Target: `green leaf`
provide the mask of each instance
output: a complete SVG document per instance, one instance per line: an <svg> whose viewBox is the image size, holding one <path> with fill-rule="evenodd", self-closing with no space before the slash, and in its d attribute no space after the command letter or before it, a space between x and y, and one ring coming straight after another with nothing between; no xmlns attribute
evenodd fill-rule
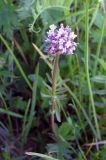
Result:
<svg viewBox="0 0 106 160"><path fill-rule="evenodd" d="M14 7L6 4L1 3L3 4L0 4L0 30L8 39L12 39L13 34L13 30L16 28L18 28L19 24L19 23L16 12L15 11Z"/></svg>
<svg viewBox="0 0 106 160"><path fill-rule="evenodd" d="M13 107L16 106L16 108L22 110L23 112L26 108L27 104L27 102L20 97L18 96L19 97L14 97L13 100Z"/></svg>
<svg viewBox="0 0 106 160"><path fill-rule="evenodd" d="M93 77L90 79L94 82L99 83L103 83L104 84L105 83L106 85L106 76L102 75L98 75Z"/></svg>
<svg viewBox="0 0 106 160"><path fill-rule="evenodd" d="M58 1L44 0L45 1L39 0L20 0L20 6L19 4L20 8L18 9L19 15L19 16L21 19L25 19L32 16L33 15L36 20L39 16L40 15L46 10L50 8L59 8L63 10L70 10L70 4L71 4L70 0L67 0L67 4L65 1L65 0Z"/></svg>
<svg viewBox="0 0 106 160"><path fill-rule="evenodd" d="M23 116L17 113L10 111L8 111L2 108L0 108L0 113L7 114L10 116L17 117L18 118L22 118Z"/></svg>
<svg viewBox="0 0 106 160"><path fill-rule="evenodd" d="M101 65L105 71L106 69L106 62L102 59L100 59L98 60Z"/></svg>
<svg viewBox="0 0 106 160"><path fill-rule="evenodd" d="M97 27L101 29L102 25L103 17L102 13L99 12L99 14L98 12L94 23Z"/></svg>
<svg viewBox="0 0 106 160"><path fill-rule="evenodd" d="M54 158L43 154L31 152L26 152L27 155L35 156L40 157L46 160L60 160L55 158Z"/></svg>
<svg viewBox="0 0 106 160"><path fill-rule="evenodd" d="M36 22L39 17L40 16L42 15L43 21L45 25L45 19L46 21L48 24L48 18L43 18L43 16L46 17L46 16L49 17L48 16L50 17L49 20L51 19L51 16L52 16L52 20L54 16L54 15L54 11L52 15L51 15L48 15L48 13L47 11L45 14L45 11L52 10L52 11L54 10L55 11L56 10L58 14L59 12L61 16L61 11L63 11L67 10L68 13L70 13L70 4L71 4L70 0L67 0L67 4L65 1L65 0L58 1L44 0L45 1L39 0L21 0L20 2L20 6L19 4L20 8L19 7L18 12L20 19L24 20L29 17L32 17L33 19L32 23L29 26L29 30L32 31L37 32L35 31L34 30L34 26ZM57 15L55 16L56 18L57 16ZM59 13L58 16L59 18Z"/></svg>
<svg viewBox="0 0 106 160"><path fill-rule="evenodd" d="M100 95L106 95L106 89L103 89L99 90L93 90L93 94Z"/></svg>
<svg viewBox="0 0 106 160"><path fill-rule="evenodd" d="M64 135L64 137L68 135L72 128L72 126L66 122L62 123L62 124L59 128L59 132L63 137Z"/></svg>

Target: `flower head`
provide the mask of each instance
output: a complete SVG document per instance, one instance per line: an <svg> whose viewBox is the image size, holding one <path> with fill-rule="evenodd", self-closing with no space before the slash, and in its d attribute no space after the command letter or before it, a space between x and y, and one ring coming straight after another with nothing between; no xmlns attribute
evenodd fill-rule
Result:
<svg viewBox="0 0 106 160"><path fill-rule="evenodd" d="M62 24L61 23L59 28L57 28L58 27L54 25L54 24L49 27L50 28L48 32L47 33L47 37L46 41L48 45L47 51L51 54L54 55L57 53L66 55L73 54L73 53L76 49L77 43L74 42L74 39L78 36L74 34L74 33L69 26L65 26Z"/></svg>

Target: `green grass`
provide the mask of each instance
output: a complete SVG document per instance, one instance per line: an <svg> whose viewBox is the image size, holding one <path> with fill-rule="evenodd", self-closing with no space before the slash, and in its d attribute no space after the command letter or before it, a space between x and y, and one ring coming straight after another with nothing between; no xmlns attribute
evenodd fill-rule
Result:
<svg viewBox="0 0 106 160"><path fill-rule="evenodd" d="M18 3L13 4L12 0L0 1L0 82L0 148L4 148L0 152L0 158L4 160L24 160L37 159L66 160L70 159L81 160L98 160L96 159L104 160L106 151L105 146L103 143L106 137L106 86L105 78L106 76L106 53L105 55L106 47L105 43L106 35L106 9L105 0L102 1L102 3L97 0L85 0L87 1L79 0L61 0L53 1L55 0L36 1L22 0ZM58 123L54 114L57 139L52 131L50 122L51 108L51 89L52 85L50 81L53 69L53 61L45 50L45 38L49 25L61 23L61 21L72 28L78 36L76 40L78 43L77 49L73 55L60 57L60 70L59 81L54 88L58 89L59 93L55 90L56 97L64 95L62 91L65 91L66 98L60 99L56 101L59 108L56 112L60 111L61 122ZM10 65L14 68L11 70Z"/></svg>
<svg viewBox="0 0 106 160"><path fill-rule="evenodd" d="M28 116L27 124L26 125L24 129L23 127L24 131L24 132L22 136L23 140L23 143L25 143L28 135L31 128L32 122L36 113L35 110L36 103L37 91L38 78L39 70L39 63L36 68L36 72L35 73L33 87L32 96L32 100L31 105L30 112ZM26 115L28 111L27 111L30 105L30 102L27 106L25 114L24 123L23 121L24 125L27 117L26 116Z"/></svg>
<svg viewBox="0 0 106 160"><path fill-rule="evenodd" d="M97 137L96 137L99 141L101 139L99 127L96 113L96 109L95 108L93 95L92 88L90 80L89 67L89 41L88 43L89 39L89 17L88 12L89 2L90 1L86 0L86 9L85 24L85 67L87 80L89 93L90 95L90 100L92 108L94 118L96 130L97 130Z"/></svg>
<svg viewBox="0 0 106 160"><path fill-rule="evenodd" d="M0 38L1 40L4 44L8 50L15 62L18 68L21 73L21 74L25 80L31 90L32 90L32 87L30 83L23 70L18 60L14 54L12 50L9 46L7 42L0 33Z"/></svg>

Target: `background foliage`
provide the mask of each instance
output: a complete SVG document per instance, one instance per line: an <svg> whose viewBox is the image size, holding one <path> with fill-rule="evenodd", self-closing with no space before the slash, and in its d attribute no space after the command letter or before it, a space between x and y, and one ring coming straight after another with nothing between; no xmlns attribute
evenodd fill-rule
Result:
<svg viewBox="0 0 106 160"><path fill-rule="evenodd" d="M0 3L0 158L4 160L18 160L41 159L50 159L50 157L54 157L54 159L65 160L88 160L86 159L95 160L106 160L106 154L106 107L106 47L105 43L106 39L106 1L104 0L99 1L97 0L48 0L1 0ZM51 70L43 60L43 59L39 57L38 52L33 48L32 43L35 43L39 48L47 56L45 49L45 45L44 41L46 36L46 32L50 24L58 24L61 22L70 26L78 36L77 40L78 44L77 51L73 56L61 57L60 66L60 74L63 80L65 89L68 96L62 101L60 101L61 115L61 123L56 121L57 132L60 140L57 144L51 130L50 121L50 109L49 98L44 96L50 94L49 89L45 85L48 81L47 74L51 75ZM31 152L36 152L34 157L25 154L26 151ZM93 141L95 145L90 145ZM97 119L97 125L94 124ZM89 36L89 42L88 39L88 34Z"/></svg>

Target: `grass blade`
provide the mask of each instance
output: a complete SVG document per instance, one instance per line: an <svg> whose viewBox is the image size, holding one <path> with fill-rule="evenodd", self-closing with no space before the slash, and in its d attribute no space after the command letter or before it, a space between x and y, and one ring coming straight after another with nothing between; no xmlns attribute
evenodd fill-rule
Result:
<svg viewBox="0 0 106 160"><path fill-rule="evenodd" d="M12 50L9 46L7 42L0 33L0 38L10 53L18 68L20 72L27 84L32 91L32 86L26 75L21 66L18 60L14 54Z"/></svg>
<svg viewBox="0 0 106 160"><path fill-rule="evenodd" d="M90 80L89 69L89 61L88 63L89 59L89 50L88 52L89 48L89 42L88 44L89 36L89 30L88 26L90 25L88 25L89 19L88 8L89 4L89 0L86 0L86 9L85 24L85 63L86 75L88 86L90 97L91 104L94 118L96 130L97 131L97 135L96 138L100 140L101 138L99 127L97 118L96 111L94 103L93 94Z"/></svg>
<svg viewBox="0 0 106 160"><path fill-rule="evenodd" d="M0 108L0 113L7 114L9 116L15 117L18 118L23 118L23 116L17 113L11 112L13 111L8 111L2 108Z"/></svg>
<svg viewBox="0 0 106 160"><path fill-rule="evenodd" d="M38 64L36 69L34 83L33 84L32 97L32 101L30 111L30 113L27 125L26 124L25 136L24 134L24 139L25 141L27 137L31 128L32 123L34 115L36 103L36 98L37 88L38 80L39 68L39 64Z"/></svg>
<svg viewBox="0 0 106 160"><path fill-rule="evenodd" d="M29 110L31 102L31 100L30 98L26 107L25 113L23 119L22 132L21 136L22 138L22 144L26 143L25 142L24 136L25 137L24 135L26 131L26 124Z"/></svg>
<svg viewBox="0 0 106 160"><path fill-rule="evenodd" d="M54 158L43 154L30 152L26 152L27 155L35 156L48 160L60 160L55 158Z"/></svg>

